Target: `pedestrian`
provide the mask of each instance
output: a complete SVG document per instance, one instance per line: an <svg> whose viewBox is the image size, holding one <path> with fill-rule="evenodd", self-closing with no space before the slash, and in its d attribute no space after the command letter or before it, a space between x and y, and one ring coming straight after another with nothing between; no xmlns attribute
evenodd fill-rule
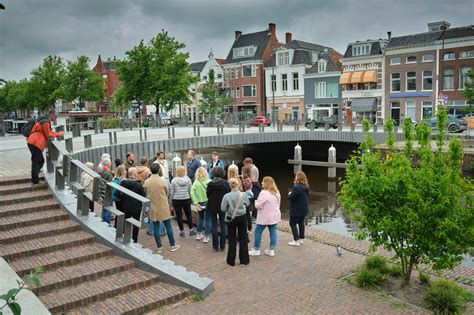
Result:
<svg viewBox="0 0 474 315"><path fill-rule="evenodd" d="M196 171L201 165L199 161L195 159L195 153L193 150L189 150L187 153L187 174L191 180L192 181L194 181L195 173Z"/></svg>
<svg viewBox="0 0 474 315"><path fill-rule="evenodd" d="M244 190L246 195L249 200L249 204L246 208L247 228L250 233L252 230L252 212L255 211L255 202L254 195L252 191L252 182L250 178L246 178L243 182Z"/></svg>
<svg viewBox="0 0 474 315"><path fill-rule="evenodd" d="M211 215L206 207L208 203L207 192L207 187L210 180L207 172L204 167L199 167L196 172L196 178L192 185L191 194L192 199L193 203L198 209L198 214L197 233L196 240L200 241L199 240L203 239L203 243L208 243L211 232ZM203 224L204 226L204 235L203 232Z"/></svg>
<svg viewBox="0 0 474 315"><path fill-rule="evenodd" d="M305 227L304 223L305 217L308 213L308 201L309 187L308 183L307 178L304 172L300 171L296 173L294 180L294 185L292 191L289 193L288 198L290 202L289 216L290 216L289 224L292 231L293 237L293 241L288 242L288 245L293 246L299 246L303 244L305 236Z"/></svg>
<svg viewBox="0 0 474 315"><path fill-rule="evenodd" d="M165 157L165 153L162 151L160 151L157 155L157 159L152 163L157 163L161 167L162 175L164 178L169 184L169 168L168 163Z"/></svg>
<svg viewBox="0 0 474 315"><path fill-rule="evenodd" d="M51 121L55 122L57 117L54 110L49 110L46 116L40 116L34 123L31 129L31 131L27 139L27 145L31 153L31 181L32 185L39 184L39 174L44 164L43 152L47 144L47 140L51 138L55 138L63 136L64 132L52 132L51 127Z"/></svg>
<svg viewBox="0 0 474 315"><path fill-rule="evenodd" d="M253 162L252 158L248 157L243 160L243 162L244 166L242 167L249 169L252 177L253 176L254 176L257 182L259 179L259 171L257 167L253 164Z"/></svg>
<svg viewBox="0 0 474 315"><path fill-rule="evenodd" d="M105 159L110 159L111 161L111 157L110 154L106 153L103 153L101 156L100 161L98 165L98 170L101 169L102 169L102 164Z"/></svg>
<svg viewBox="0 0 474 315"><path fill-rule="evenodd" d="M125 219L132 217L140 222L140 218L142 210L142 203L126 194L116 191L122 201L123 205L123 211L125 215ZM128 170L128 178L121 181L120 185L146 198L146 194L141 183L137 178L137 173L136 168L130 167ZM137 244L138 238L138 234L139 230L137 226L133 226L132 240Z"/></svg>
<svg viewBox="0 0 474 315"><path fill-rule="evenodd" d="M226 234L225 213L221 211L221 205L224 195L230 191L228 183L224 178L224 170L218 167L216 167L211 170L211 175L213 178L207 187L208 204L207 208L211 215L212 229L212 246L215 251L224 250L226 242ZM218 226L220 226L220 240L218 233Z"/></svg>
<svg viewBox="0 0 474 315"><path fill-rule="evenodd" d="M183 166L179 166L176 170L176 175L171 182L170 187L170 194L169 198L174 210L180 231L179 236L184 238L185 236L183 221L182 217L184 212L190 231L188 236L193 236L197 234L193 226L193 223L191 209L191 190L192 184L190 179L186 173L186 168Z"/></svg>
<svg viewBox="0 0 474 315"><path fill-rule="evenodd" d="M239 190L239 181L235 178L230 178L229 184L232 191L224 195L221 204L221 211L225 213L227 224L229 244L226 262L233 267L235 264L237 240L239 244L239 257L240 265L244 266L249 264L248 240L247 230L246 207L250 204L246 194Z"/></svg>
<svg viewBox="0 0 474 315"><path fill-rule="evenodd" d="M254 196L254 200L257 200L262 189L261 185L260 184L253 175L252 177L251 175L252 187L252 192ZM252 220L255 221L256 221L258 210L254 207L253 206L252 213ZM254 204L255 206L255 203Z"/></svg>
<svg viewBox="0 0 474 315"><path fill-rule="evenodd" d="M208 168L208 175L212 180L211 173L212 168L217 167L224 169L224 163L223 161L219 159L219 154L217 151L213 151L211 155L212 160L210 162Z"/></svg>
<svg viewBox="0 0 474 315"><path fill-rule="evenodd" d="M255 202L255 206L258 210L258 214L256 222L256 226L254 234L254 246L249 252L250 256L260 256L260 249L262 233L268 226L270 237L270 247L264 251L265 254L272 257L275 255L275 250L277 242L277 224L281 219L280 205L281 197L275 182L271 176L265 176L262 181L262 187L263 189L260 193L258 198Z"/></svg>
<svg viewBox="0 0 474 315"><path fill-rule="evenodd" d="M99 165L98 170L98 174L100 175L101 179L99 187L99 193L101 200L105 200L106 188L106 184L107 182L111 182L113 180L114 176L111 170L110 171L111 166L111 162L110 158L106 157L105 156ZM101 217L103 221L109 223L110 225L111 219L111 212L105 209L102 209Z"/></svg>
<svg viewBox="0 0 474 315"><path fill-rule="evenodd" d="M229 167L227 173L227 180L229 184L230 179L234 178L235 179L238 181L239 185L238 189L241 191L243 191L243 185L241 180L239 176L238 175L238 168L236 167Z"/></svg>
<svg viewBox="0 0 474 315"><path fill-rule="evenodd" d="M93 191L93 177L85 171L83 171L80 176L80 183L84 188L84 192L88 192L92 193ZM94 201L90 200L89 203L89 208L90 212L94 212ZM91 162L86 162L85 164L89 169L93 170L95 165Z"/></svg>
<svg viewBox="0 0 474 315"><path fill-rule="evenodd" d="M130 152L128 152L126 156L126 161L124 163L125 166L128 173L128 169L132 167L134 167L134 154Z"/></svg>
<svg viewBox="0 0 474 315"><path fill-rule="evenodd" d="M116 170L121 164L122 166L123 162L121 159L117 158L116 160L115 158L114 164L115 162L115 166Z"/></svg>
<svg viewBox="0 0 474 315"><path fill-rule="evenodd" d="M147 157L143 156L140 160L140 164L136 167L137 173L137 179L143 184L147 178L148 178L151 173L151 172L147 165L148 161Z"/></svg>
<svg viewBox="0 0 474 315"><path fill-rule="evenodd" d="M157 164L151 164L151 176L145 180L144 186L146 190L147 196L151 202L149 213L149 220L150 218L154 230L153 233L157 246L157 252L161 253L163 250L161 239L160 226L164 225L167 234L170 247L170 251L174 252L180 249L180 245L176 245L173 233L170 210L168 200L168 183L164 178L160 176L160 166Z"/></svg>
<svg viewBox="0 0 474 315"><path fill-rule="evenodd" d="M127 174L126 168L123 164L118 166L116 170L115 175L112 181L116 184L120 185L121 181L125 179ZM115 208L118 210L123 212L123 208L122 201L116 194L116 189L112 189L112 200L115 204Z"/></svg>

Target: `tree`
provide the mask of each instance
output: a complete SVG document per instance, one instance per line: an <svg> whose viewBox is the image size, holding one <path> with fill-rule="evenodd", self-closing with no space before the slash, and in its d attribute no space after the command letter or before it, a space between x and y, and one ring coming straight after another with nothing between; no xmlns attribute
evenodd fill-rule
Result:
<svg viewBox="0 0 474 315"><path fill-rule="evenodd" d="M470 69L467 74L467 75L469 79L468 81L467 79L465 84L464 89L461 93L462 95L468 99L467 102L469 104L468 107L463 110L465 111L463 112L470 113L474 112L474 72Z"/></svg>
<svg viewBox="0 0 474 315"><path fill-rule="evenodd" d="M77 100L79 103L79 108L82 109L85 101L98 101L104 98L104 93L102 87L103 83L103 79L93 71L89 69L89 58L85 56L79 56L75 62L68 61L66 72L62 84L62 94L67 101L72 101Z"/></svg>
<svg viewBox="0 0 474 315"><path fill-rule="evenodd" d="M113 99L110 105L110 109L115 112L120 112L120 114L129 109L131 105L131 101L127 100L125 93L124 85L120 85L115 91L113 95Z"/></svg>
<svg viewBox="0 0 474 315"><path fill-rule="evenodd" d="M202 85L202 100L199 109L202 114L216 114L222 112L225 105L231 104L231 98L225 95L219 91L219 85L215 81L215 76L214 71L212 68L209 72L209 81Z"/></svg>
<svg viewBox="0 0 474 315"><path fill-rule="evenodd" d="M23 112L32 108L29 106L31 103L29 82L25 79L18 82L14 81L7 81L0 90L0 112L4 112L6 113L15 111L20 110Z"/></svg>
<svg viewBox="0 0 474 315"><path fill-rule="evenodd" d="M430 139L431 128L425 123L420 123L415 129L406 118L403 124L403 129L406 143L403 151L394 150L393 120L388 120L385 125L388 136L388 149L387 158L383 158L380 150L374 150L373 141L368 133L369 127L368 121L364 121L364 129L367 138L361 145L357 154L351 157L347 164L346 177L342 182L339 201L358 223L363 231L355 234L360 239L369 238L373 247L382 246L393 251L401 263L404 277L403 285L409 284L413 268L422 263L430 263L435 270L452 268L461 262L464 254L468 254L474 246L474 228L473 185L471 180L463 177L460 166L463 156L463 146L457 138L451 137L447 151L444 140L446 134L445 127L447 116L446 110L439 110L437 114L437 123L440 131L436 138L437 150L432 149ZM413 143L415 138L420 147L415 150Z"/></svg>
<svg viewBox="0 0 474 315"><path fill-rule="evenodd" d="M31 106L39 110L44 110L54 107L56 100L60 98L61 90L61 83L63 80L65 70L64 65L60 57L50 55L44 59L42 65L32 71L30 80Z"/></svg>

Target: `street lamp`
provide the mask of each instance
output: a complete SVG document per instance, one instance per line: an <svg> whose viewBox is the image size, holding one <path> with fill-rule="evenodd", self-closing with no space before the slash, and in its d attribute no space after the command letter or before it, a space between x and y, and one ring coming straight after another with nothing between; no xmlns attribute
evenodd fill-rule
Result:
<svg viewBox="0 0 474 315"><path fill-rule="evenodd" d="M272 119L274 129L275 127L275 117L276 113L275 106L275 97L276 79L274 73L274 65L272 65L272 75L271 79L272 97ZM275 61L276 63L276 59L275 57ZM275 77L275 81L274 79ZM275 86L274 84L275 82Z"/></svg>

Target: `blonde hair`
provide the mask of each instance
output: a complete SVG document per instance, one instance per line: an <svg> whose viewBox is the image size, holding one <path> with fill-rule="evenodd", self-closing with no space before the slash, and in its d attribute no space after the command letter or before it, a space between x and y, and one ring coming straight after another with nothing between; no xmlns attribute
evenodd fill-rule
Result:
<svg viewBox="0 0 474 315"><path fill-rule="evenodd" d="M186 176L187 174L187 169L183 166L179 166L176 170L176 176L181 177Z"/></svg>
<svg viewBox="0 0 474 315"><path fill-rule="evenodd" d="M301 171L298 171L295 176L294 183L297 184L303 185L306 189L308 186L308 181L305 173Z"/></svg>
<svg viewBox="0 0 474 315"><path fill-rule="evenodd" d="M117 167L115 177L113 177L118 179L121 178L125 178L127 174L127 171L125 165L122 164Z"/></svg>
<svg viewBox="0 0 474 315"><path fill-rule="evenodd" d="M201 166L196 170L195 177L196 180L203 180L208 178L208 174L206 169L205 168Z"/></svg>
<svg viewBox="0 0 474 315"><path fill-rule="evenodd" d="M240 185L239 181L235 178L230 178L229 183L230 188L233 189L238 189Z"/></svg>
<svg viewBox="0 0 474 315"><path fill-rule="evenodd" d="M228 179L233 178L238 178L238 168L230 167L229 166L227 173L227 175Z"/></svg>
<svg viewBox="0 0 474 315"><path fill-rule="evenodd" d="M269 176L265 176L262 181L262 187L265 191L266 190L275 195L279 195L280 194L277 186L273 178Z"/></svg>
<svg viewBox="0 0 474 315"><path fill-rule="evenodd" d="M85 164L88 168L93 169L94 169L94 163L90 162L86 162Z"/></svg>

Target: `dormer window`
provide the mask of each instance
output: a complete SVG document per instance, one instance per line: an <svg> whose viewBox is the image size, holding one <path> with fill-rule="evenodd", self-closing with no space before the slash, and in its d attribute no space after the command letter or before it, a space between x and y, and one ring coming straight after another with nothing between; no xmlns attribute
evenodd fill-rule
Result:
<svg viewBox="0 0 474 315"><path fill-rule="evenodd" d="M289 63L289 53L287 50L286 52L282 52L278 53L278 64L279 66L284 65L288 65Z"/></svg>
<svg viewBox="0 0 474 315"><path fill-rule="evenodd" d="M312 52L311 54L311 58L312 64L315 64L316 63L318 58L318 54L316 52Z"/></svg>
<svg viewBox="0 0 474 315"><path fill-rule="evenodd" d="M256 51L256 47L254 46L247 46L245 47L234 48L233 51L233 58L239 58L250 57L254 56L254 55Z"/></svg>
<svg viewBox="0 0 474 315"><path fill-rule="evenodd" d="M318 61L318 72L322 73L326 72L327 61L322 59Z"/></svg>
<svg viewBox="0 0 474 315"><path fill-rule="evenodd" d="M354 56L365 55L369 55L370 53L371 48L371 44L363 44L361 45L354 45L352 55Z"/></svg>

